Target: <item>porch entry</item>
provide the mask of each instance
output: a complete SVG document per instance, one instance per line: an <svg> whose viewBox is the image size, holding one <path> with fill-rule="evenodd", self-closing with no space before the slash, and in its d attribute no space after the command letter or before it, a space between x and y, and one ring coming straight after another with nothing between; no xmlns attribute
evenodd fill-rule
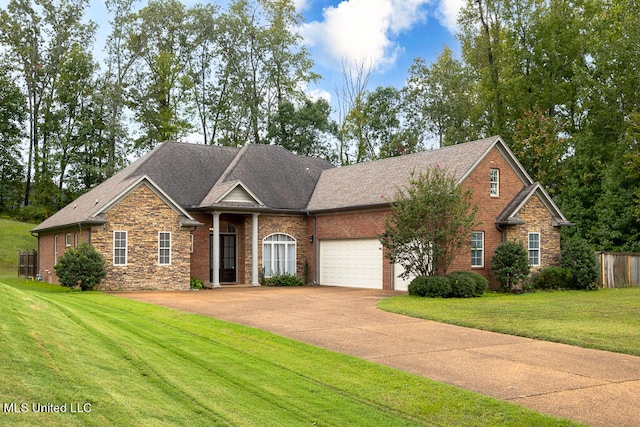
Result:
<svg viewBox="0 0 640 427"><path fill-rule="evenodd" d="M221 221L219 240L217 243L219 248L219 280L223 283L230 283L237 282L237 228L232 224ZM214 252L213 250L214 236L210 233L210 252L211 256L210 265L210 281L213 281L213 265L214 267L213 256Z"/></svg>

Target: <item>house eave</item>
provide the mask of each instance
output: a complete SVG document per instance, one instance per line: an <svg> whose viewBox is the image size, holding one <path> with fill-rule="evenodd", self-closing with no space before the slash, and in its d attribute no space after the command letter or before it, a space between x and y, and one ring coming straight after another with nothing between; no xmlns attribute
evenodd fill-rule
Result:
<svg viewBox="0 0 640 427"><path fill-rule="evenodd" d="M75 228L82 228L86 226L103 225L108 222L106 218L102 215L81 221L78 221L66 224L53 226L44 228L35 228L29 231L32 233L40 234L44 232L50 232L55 230L59 230Z"/></svg>

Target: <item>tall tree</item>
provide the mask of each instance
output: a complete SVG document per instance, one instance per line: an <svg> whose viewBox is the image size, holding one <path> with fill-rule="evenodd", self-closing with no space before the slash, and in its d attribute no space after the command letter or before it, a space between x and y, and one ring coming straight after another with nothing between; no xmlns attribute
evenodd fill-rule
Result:
<svg viewBox="0 0 640 427"><path fill-rule="evenodd" d="M23 196L22 187L24 169L20 156L20 144L23 134L22 127L27 115L25 100L20 90L11 80L8 71L0 68L0 212L5 213L17 209L20 205L20 201Z"/></svg>
<svg viewBox="0 0 640 427"><path fill-rule="evenodd" d="M331 107L325 99L320 98L316 101L305 99L302 106L297 109L294 103L285 101L280 103L278 112L272 119L269 125L267 137L272 142L300 155L320 157L332 161L336 161L336 154L330 148L329 140L337 133L337 124L330 118L331 112Z"/></svg>
<svg viewBox="0 0 640 427"><path fill-rule="evenodd" d="M421 137L423 144L429 138L435 137L440 147L459 143L474 139L478 136L477 128L479 119L478 110L474 103L475 98L472 87L473 81L471 74L471 69L455 58L451 49L445 47L438 60L429 67L422 58L415 59L409 70L409 76L403 90L409 121L411 125Z"/></svg>
<svg viewBox="0 0 640 427"><path fill-rule="evenodd" d="M141 134L135 141L136 149L145 151L162 142L185 136L192 128L189 119L190 96L193 82L187 71L187 63L190 47L187 43L188 38L187 13L185 6L177 0L152 0L143 8L134 14L132 20L127 29L128 48L130 55L137 57L134 73L134 84L129 88L130 105L135 112L136 118L141 129Z"/></svg>
<svg viewBox="0 0 640 427"><path fill-rule="evenodd" d="M95 30L95 23L85 23L83 13L88 4L88 0L61 0L54 3L52 0L10 0L5 10L0 11L0 43L7 49L6 60L11 66L25 89L28 104L29 120L29 139L28 158L24 204L29 205L33 173L36 182L44 182L50 179L48 159L50 148L48 144L48 131L44 123L52 104L53 88L59 77L61 63L74 45L90 47Z"/></svg>

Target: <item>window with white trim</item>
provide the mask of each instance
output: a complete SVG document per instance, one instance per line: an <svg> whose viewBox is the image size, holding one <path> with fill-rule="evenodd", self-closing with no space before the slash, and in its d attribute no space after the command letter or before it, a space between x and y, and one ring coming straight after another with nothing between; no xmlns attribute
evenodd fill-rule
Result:
<svg viewBox="0 0 640 427"><path fill-rule="evenodd" d="M113 231L113 265L127 265L128 249L128 240L127 231Z"/></svg>
<svg viewBox="0 0 640 427"><path fill-rule="evenodd" d="M484 267L484 232L478 231L474 231L471 235L471 267Z"/></svg>
<svg viewBox="0 0 640 427"><path fill-rule="evenodd" d="M171 265L171 232L158 232L158 265Z"/></svg>
<svg viewBox="0 0 640 427"><path fill-rule="evenodd" d="M528 252L529 264L532 266L540 266L540 233L528 233Z"/></svg>
<svg viewBox="0 0 640 427"><path fill-rule="evenodd" d="M71 237L71 233L66 233L65 236L65 246L67 247L71 247L72 239Z"/></svg>
<svg viewBox="0 0 640 427"><path fill-rule="evenodd" d="M58 260L58 235L54 235L54 265L57 264Z"/></svg>
<svg viewBox="0 0 640 427"><path fill-rule="evenodd" d="M491 169L490 172L490 196L493 197L499 197L499 169Z"/></svg>
<svg viewBox="0 0 640 427"><path fill-rule="evenodd" d="M296 240L292 237L286 234L278 233L266 237L263 241L263 265L265 277L270 277L281 274L289 274L296 275Z"/></svg>

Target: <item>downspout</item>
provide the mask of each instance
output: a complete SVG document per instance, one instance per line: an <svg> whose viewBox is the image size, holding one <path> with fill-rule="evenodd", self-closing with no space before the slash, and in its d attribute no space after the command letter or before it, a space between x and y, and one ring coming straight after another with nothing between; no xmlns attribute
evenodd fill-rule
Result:
<svg viewBox="0 0 640 427"><path fill-rule="evenodd" d="M313 221L313 229L312 233L313 237L313 242L312 246L313 250L313 280L312 285L317 287L318 283L318 258L319 260L318 249L319 245L316 233L316 216L312 217ZM307 211L307 215L311 215L308 213Z"/></svg>
<svg viewBox="0 0 640 427"><path fill-rule="evenodd" d="M496 221L496 228L501 234L501 243L505 243L505 231Z"/></svg>

